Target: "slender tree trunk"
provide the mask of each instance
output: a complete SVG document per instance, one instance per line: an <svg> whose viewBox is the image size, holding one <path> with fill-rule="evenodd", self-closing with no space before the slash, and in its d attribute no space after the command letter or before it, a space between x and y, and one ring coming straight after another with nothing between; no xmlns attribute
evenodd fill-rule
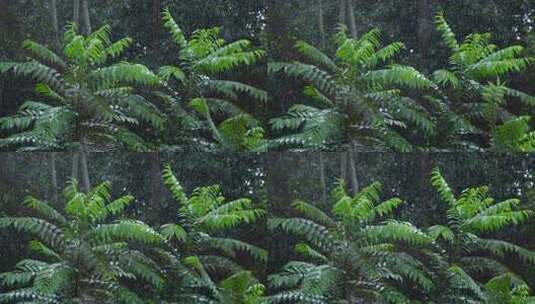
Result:
<svg viewBox="0 0 535 304"><path fill-rule="evenodd" d="M320 184L322 192L322 201L324 205L327 201L327 190L325 174L325 166L324 157L322 152L319 152L319 160L320 180Z"/></svg>
<svg viewBox="0 0 535 304"><path fill-rule="evenodd" d="M80 144L80 157L82 178L82 182L83 190L88 193L91 187L91 186L88 169L88 165L87 154L84 141L83 142L83 138Z"/></svg>
<svg viewBox="0 0 535 304"><path fill-rule="evenodd" d="M50 169L52 188L52 201L55 206L57 206L58 202L58 183L57 179L56 158L56 154L52 151L50 154Z"/></svg>
<svg viewBox="0 0 535 304"><path fill-rule="evenodd" d="M158 58L159 53L160 49L159 44L159 36L161 16L161 1L159 0L153 0L153 17L152 38L152 45L153 51L155 55L155 58Z"/></svg>
<svg viewBox="0 0 535 304"><path fill-rule="evenodd" d="M433 24L433 0L418 0L418 22L417 37L419 49L421 53L421 62L422 66L427 68L429 65L431 55L430 53L432 40Z"/></svg>
<svg viewBox="0 0 535 304"><path fill-rule="evenodd" d="M418 182L420 188L418 193L420 193L421 201L419 205L422 208L431 208L431 202L432 198L429 186L429 176L431 172L431 161L429 152L421 152L418 158L419 170L420 178Z"/></svg>
<svg viewBox="0 0 535 304"><path fill-rule="evenodd" d="M4 81L3 77L0 77L0 107L1 109L5 109L6 107L4 105L4 96L3 98L5 83L5 79Z"/></svg>
<svg viewBox="0 0 535 304"><path fill-rule="evenodd" d="M347 151L343 151L342 153L341 151L341 155L340 170L341 168L340 175L340 179L344 180L344 183L347 177Z"/></svg>
<svg viewBox="0 0 535 304"><path fill-rule="evenodd" d="M90 19L89 6L88 1L90 0L82 0L82 4L83 22L86 36L87 35L89 35L92 31L91 23Z"/></svg>
<svg viewBox="0 0 535 304"><path fill-rule="evenodd" d="M356 170L356 163L357 153L353 143L350 143L349 152L349 167L351 182L351 187L353 195L355 195L360 191L360 187Z"/></svg>
<svg viewBox="0 0 535 304"><path fill-rule="evenodd" d="M8 14L9 16L9 2L11 1L0 1L0 27L4 29L9 29ZM6 79L2 76L0 76L0 109L4 109L8 108L4 106L4 89L6 85ZM0 111L0 115L5 114Z"/></svg>
<svg viewBox="0 0 535 304"><path fill-rule="evenodd" d="M71 174L71 178L74 179L79 180L79 153L77 150L75 153L74 151L72 157Z"/></svg>
<svg viewBox="0 0 535 304"><path fill-rule="evenodd" d="M8 20L9 10L10 1L0 1L0 26L7 28L8 24L9 24Z"/></svg>
<svg viewBox="0 0 535 304"><path fill-rule="evenodd" d="M79 31L80 29L80 0L73 0L73 21L76 26Z"/></svg>
<svg viewBox="0 0 535 304"><path fill-rule="evenodd" d="M149 181L150 185L151 197L151 204L154 210L158 210L161 202L161 192L160 181L161 177L160 172L160 162L158 152L153 152L149 154L149 159L150 167L149 176L150 180Z"/></svg>
<svg viewBox="0 0 535 304"><path fill-rule="evenodd" d="M348 20L350 32L352 37L355 38L358 36L356 21L354 5L353 0L347 0L347 4L348 4L347 8Z"/></svg>
<svg viewBox="0 0 535 304"><path fill-rule="evenodd" d="M54 43L56 48L59 47L60 42L59 39L59 28L57 12L57 5L56 0L47 0L50 14L50 22L52 26L54 38Z"/></svg>
<svg viewBox="0 0 535 304"><path fill-rule="evenodd" d="M325 35L326 37L325 28L324 16L323 7L323 0L318 0L318 4L317 2L318 8L318 18L319 28L321 39L321 44L322 48L325 48Z"/></svg>
<svg viewBox="0 0 535 304"><path fill-rule="evenodd" d="M347 10L347 0L340 0L339 5L339 23L343 25L348 25L346 24Z"/></svg>

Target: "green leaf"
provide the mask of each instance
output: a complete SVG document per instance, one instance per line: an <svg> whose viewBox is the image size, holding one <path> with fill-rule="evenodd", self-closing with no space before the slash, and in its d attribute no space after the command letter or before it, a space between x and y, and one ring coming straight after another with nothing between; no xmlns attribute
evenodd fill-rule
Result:
<svg viewBox="0 0 535 304"><path fill-rule="evenodd" d="M185 241L187 237L187 233L180 225L174 224L166 224L161 226L161 233L166 239L171 240L175 238L180 241L183 242Z"/></svg>

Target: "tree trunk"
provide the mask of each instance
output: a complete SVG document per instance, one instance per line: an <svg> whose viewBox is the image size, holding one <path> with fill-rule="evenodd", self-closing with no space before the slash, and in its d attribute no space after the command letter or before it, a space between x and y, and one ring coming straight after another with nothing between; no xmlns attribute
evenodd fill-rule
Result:
<svg viewBox="0 0 535 304"><path fill-rule="evenodd" d="M8 108L4 105L4 93L5 81L3 77L0 77L0 109L4 109ZM0 112L0 115L4 114Z"/></svg>
<svg viewBox="0 0 535 304"><path fill-rule="evenodd" d="M56 154L52 151L50 154L50 169L52 188L52 201L54 206L57 206L58 202L58 183L57 179L56 158Z"/></svg>
<svg viewBox="0 0 535 304"><path fill-rule="evenodd" d="M161 15L161 1L159 0L153 0L153 15L152 36L152 47L154 54L155 58L159 58L159 35L161 19L160 17Z"/></svg>
<svg viewBox="0 0 535 304"><path fill-rule="evenodd" d="M57 12L57 7L56 0L48 0L48 3L50 15L50 22L52 26L54 39L54 43L56 48L58 48L60 44L59 35L59 28Z"/></svg>
<svg viewBox="0 0 535 304"><path fill-rule="evenodd" d="M325 28L324 16L323 7L323 2L322 0L318 0L318 4L317 2L318 8L318 18L319 28L321 39L321 44L322 48L325 48L325 41L326 43L325 35L326 37Z"/></svg>
<svg viewBox="0 0 535 304"><path fill-rule="evenodd" d="M349 167L351 182L351 187L353 195L356 195L360 190L360 186L358 180L358 176L356 170L356 161L357 153L352 143L351 142L349 149Z"/></svg>
<svg viewBox="0 0 535 304"><path fill-rule="evenodd" d="M354 0L347 0L348 5L347 8L348 19L349 27L351 35L353 38L357 38L358 35L356 23L355 11L353 3Z"/></svg>
<svg viewBox="0 0 535 304"><path fill-rule="evenodd" d="M73 21L76 26L78 31L80 30L80 0L73 0Z"/></svg>
<svg viewBox="0 0 535 304"><path fill-rule="evenodd" d="M325 166L323 154L322 152L319 152L319 160L320 180L320 184L322 192L322 201L324 205L327 201L327 189L325 175Z"/></svg>
<svg viewBox="0 0 535 304"><path fill-rule="evenodd" d="M341 169L340 174L340 179L342 179L345 183L347 176L347 153L348 152L345 151L341 152L341 156L340 169Z"/></svg>
<svg viewBox="0 0 535 304"><path fill-rule="evenodd" d="M155 209L153 210L158 210L161 202L161 191L160 182L161 178L160 169L160 162L158 152L153 152L149 154L149 161L150 165L149 178L151 197L151 206Z"/></svg>
<svg viewBox="0 0 535 304"><path fill-rule="evenodd" d="M82 174L82 183L83 189L85 192L89 192L91 187L91 186L88 169L88 164L87 155L85 147L84 141L82 140L80 148L80 158Z"/></svg>
<svg viewBox="0 0 535 304"><path fill-rule="evenodd" d="M3 29L8 28L9 22L8 23L9 17L8 19L9 13L9 9L10 1L0 1L0 25Z"/></svg>
<svg viewBox="0 0 535 304"><path fill-rule="evenodd" d="M421 53L421 63L422 67L428 68L431 57L430 51L431 49L433 26L433 4L432 0L419 0L418 7L418 22L417 37L419 49Z"/></svg>
<svg viewBox="0 0 535 304"><path fill-rule="evenodd" d="M347 13L346 8L347 10L347 0L340 0L339 5L339 23L343 25L347 25L346 22Z"/></svg>
<svg viewBox="0 0 535 304"><path fill-rule="evenodd" d="M78 182L79 178L79 152L77 151L78 152L73 152L72 159L71 178L77 180Z"/></svg>
<svg viewBox="0 0 535 304"><path fill-rule="evenodd" d="M417 154L418 156L419 173L420 177L419 181L417 181L419 189L418 193L420 193L421 201L418 205L425 210L431 210L432 204L431 202L432 198L432 194L431 190L429 186L429 176L431 172L431 161L429 152L424 152Z"/></svg>
<svg viewBox="0 0 535 304"><path fill-rule="evenodd" d="M87 35L91 34L92 30L90 19L90 15L89 10L88 0L82 0L82 4L83 20L84 28L86 36Z"/></svg>

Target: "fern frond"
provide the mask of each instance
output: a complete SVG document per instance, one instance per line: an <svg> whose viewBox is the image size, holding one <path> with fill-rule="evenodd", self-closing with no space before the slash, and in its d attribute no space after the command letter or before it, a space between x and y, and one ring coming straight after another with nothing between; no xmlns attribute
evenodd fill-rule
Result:
<svg viewBox="0 0 535 304"><path fill-rule="evenodd" d="M48 204L30 196L26 198L24 202L26 206L37 211L49 219L61 225L67 224L67 221L63 215L62 215L56 210Z"/></svg>
<svg viewBox="0 0 535 304"><path fill-rule="evenodd" d="M436 240L440 238L445 240L451 243L453 243L455 238L455 234L452 232L450 228L445 226L440 225L436 225L429 228L428 231L429 236L434 240Z"/></svg>
<svg viewBox="0 0 535 304"><path fill-rule="evenodd" d="M337 67L335 63L325 54L313 46L303 41L298 41L295 45L296 50L303 55L331 71L336 71Z"/></svg>
<svg viewBox="0 0 535 304"><path fill-rule="evenodd" d="M409 223L404 223L391 220L383 224L374 226L368 226L363 229L363 233L372 240L378 241L382 243L390 241L399 241L407 243L411 245L422 246L430 243L431 239L419 229Z"/></svg>
<svg viewBox="0 0 535 304"><path fill-rule="evenodd" d="M151 87L160 84L160 78L152 72L146 67L140 64L134 64L126 62L122 62L111 66L97 69L90 74L92 78L107 84L124 83L129 83L141 86L147 86Z"/></svg>
<svg viewBox="0 0 535 304"><path fill-rule="evenodd" d="M5 228L12 227L17 230L23 232L27 232L33 234L37 236L43 241L55 248L62 248L64 240L64 235L61 229L54 225L44 220L36 218L26 217L9 217L7 218L0 218L0 229Z"/></svg>
<svg viewBox="0 0 535 304"><path fill-rule="evenodd" d="M163 241L163 237L147 225L139 221L129 220L122 220L115 223L99 225L91 231L90 235L97 240L116 241L135 241L144 244L156 244Z"/></svg>
<svg viewBox="0 0 535 304"><path fill-rule="evenodd" d="M123 54L126 50L132 44L133 40L132 38L127 37L118 40L112 44L108 46L103 50L103 54L106 56L102 58L104 62L107 57L111 57L113 59L117 58Z"/></svg>
<svg viewBox="0 0 535 304"><path fill-rule="evenodd" d="M531 146L529 142L530 121L530 117L526 116L515 118L505 122L501 125L494 128L491 132L492 139L491 140L493 147L497 150L525 152L529 152Z"/></svg>
<svg viewBox="0 0 535 304"><path fill-rule="evenodd" d="M321 225L317 224L312 221L304 219L298 218L269 218L268 221L268 229L273 230L277 229L281 229L286 232L300 236L304 237L308 241L320 248L329 248L333 246L333 239L329 232L327 228Z"/></svg>
<svg viewBox="0 0 535 304"><path fill-rule="evenodd" d="M387 69L377 70L371 71L363 75L362 78L372 83L381 84L387 84L398 85L414 89L423 90L430 89L434 87L434 83L430 80L424 75L412 67L396 65L391 67Z"/></svg>
<svg viewBox="0 0 535 304"><path fill-rule="evenodd" d="M459 87L460 83L460 81L456 75L452 72L447 70L438 70L434 72L433 72L432 76L434 81L438 84L444 87L450 86L455 89L455 88Z"/></svg>
<svg viewBox="0 0 535 304"><path fill-rule="evenodd" d="M171 14L169 9L165 9L162 14L162 18L164 22L164 26L168 29L173 39L178 46L182 49L183 49L187 46L187 42L186 40L183 32L178 25Z"/></svg>
<svg viewBox="0 0 535 304"><path fill-rule="evenodd" d="M215 52L207 57L196 62L194 68L198 69L207 73L218 73L227 72L232 70L240 66L248 66L254 64L259 60L265 56L265 52L260 50L236 53L228 54L224 53L228 50L222 49L220 53Z"/></svg>
<svg viewBox="0 0 535 304"><path fill-rule="evenodd" d="M378 63L382 62L386 62L390 60L395 56L401 52L405 47L404 43L398 42L394 42L381 49L377 50L367 61L367 64L371 67L375 67Z"/></svg>
<svg viewBox="0 0 535 304"><path fill-rule="evenodd" d="M304 243L300 243L295 246L295 251L300 254L308 258L319 260L324 262L328 262L328 258L308 245Z"/></svg>
<svg viewBox="0 0 535 304"><path fill-rule="evenodd" d="M498 256L503 256L508 253L518 256L521 260L532 265L535 265L535 253L527 249L522 247L505 241L485 239L478 239L478 244L481 248L489 251Z"/></svg>
<svg viewBox="0 0 535 304"><path fill-rule="evenodd" d="M212 212L202 217L196 221L196 224L201 225L210 231L215 231L227 229L235 227L239 224L244 223L252 223L265 214L264 210L258 209L252 209L250 210L235 210L224 213Z"/></svg>
<svg viewBox="0 0 535 304"><path fill-rule="evenodd" d="M175 238L180 241L185 241L187 237L187 232L180 225L172 224L166 224L161 226L161 233L166 239L170 240L174 238Z"/></svg>
<svg viewBox="0 0 535 304"><path fill-rule="evenodd" d="M485 295L480 286L473 278L464 271L461 267L455 265L450 267L447 271L449 277L448 279L451 285L457 288L471 292L478 296L481 299L485 299Z"/></svg>
<svg viewBox="0 0 535 304"><path fill-rule="evenodd" d="M224 204L211 210L201 217L196 220L196 224L204 226L209 230L214 231L225 229L232 228L241 223L252 223L265 214L265 211L260 209L249 209L251 202L249 199L237 199L237 200L230 202Z"/></svg>
<svg viewBox="0 0 535 304"><path fill-rule="evenodd" d="M241 93L246 94L260 101L265 102L268 100L268 96L266 92L249 85L235 81L219 80L212 80L207 83L208 88L210 89L228 96L228 97L233 98L237 97L236 93Z"/></svg>
<svg viewBox="0 0 535 304"><path fill-rule="evenodd" d="M324 92L330 95L336 91L336 86L333 79L331 75L315 66L301 63L269 63L268 66L268 71L271 73L275 73L283 71L289 76L299 78L305 81L313 83L315 87Z"/></svg>
<svg viewBox="0 0 535 304"><path fill-rule="evenodd" d="M22 45L24 49L31 51L38 59L43 60L43 64L50 64L59 68L62 69L66 68L66 63L56 54L50 50L46 47L36 42L29 40L25 40Z"/></svg>
<svg viewBox="0 0 535 304"><path fill-rule="evenodd" d="M188 200L184 191L178 180L175 176L171 169L170 165L166 165L163 171L163 179L165 184L172 194L174 198L178 203L182 205L186 205Z"/></svg>
<svg viewBox="0 0 535 304"><path fill-rule="evenodd" d="M510 212L492 215L478 215L466 221L461 227L461 228L472 231L479 232L494 232L502 229L506 226L512 224L517 225L524 222L528 219L535 214L534 212L526 211L514 211Z"/></svg>
<svg viewBox="0 0 535 304"><path fill-rule="evenodd" d="M436 26L442 37L443 41L448 48L454 53L458 51L460 47L458 42L455 36L455 34L449 25L446 20L443 12L440 12L435 18L435 22Z"/></svg>
<svg viewBox="0 0 535 304"><path fill-rule="evenodd" d="M327 299L322 296L308 294L300 291L286 291L273 296L269 296L268 299L269 303L275 304L292 303L315 304L328 304Z"/></svg>
<svg viewBox="0 0 535 304"><path fill-rule="evenodd" d="M432 169L431 178L431 182L432 186L436 189L439 194L440 198L451 207L455 207L457 205L457 201L454 196L453 192L445 180L442 176L439 167Z"/></svg>
<svg viewBox="0 0 535 304"><path fill-rule="evenodd" d="M257 260L262 262L266 262L268 257L268 252L265 250L242 241L226 238L216 238L212 237L207 241L207 245L212 248L221 250L232 257L236 257L236 251L239 251L247 253Z"/></svg>
<svg viewBox="0 0 535 304"><path fill-rule="evenodd" d="M490 61L481 61L475 64L468 67L466 72L474 77L479 78L497 78L506 74L513 72L520 72L526 69L530 63L529 59L521 58L516 59L509 59Z"/></svg>
<svg viewBox="0 0 535 304"><path fill-rule="evenodd" d="M54 296L37 292L31 289L18 289L20 290L0 294L0 303L8 303L12 302L19 303L32 303L32 301L39 301L39 303L52 304L60 304L61 302Z"/></svg>
<svg viewBox="0 0 535 304"><path fill-rule="evenodd" d="M331 227L335 225L335 222L324 212L318 208L312 205L301 200L297 200L292 203L292 207L305 215L310 219L328 227Z"/></svg>
<svg viewBox="0 0 535 304"><path fill-rule="evenodd" d="M186 78L186 76L184 72L179 68L174 66L161 66L159 70L158 75L167 82L172 77L178 81L180 82L184 82Z"/></svg>
<svg viewBox="0 0 535 304"><path fill-rule="evenodd" d="M29 248L34 252L53 259L57 261L60 261L61 259L60 255L53 250L49 248L41 242L39 241L34 240L29 243Z"/></svg>

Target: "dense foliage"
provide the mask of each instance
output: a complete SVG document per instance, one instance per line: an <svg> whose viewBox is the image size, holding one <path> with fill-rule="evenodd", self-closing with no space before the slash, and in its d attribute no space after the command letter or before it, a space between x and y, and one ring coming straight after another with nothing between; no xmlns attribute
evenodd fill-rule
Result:
<svg viewBox="0 0 535 304"><path fill-rule="evenodd" d="M28 77L36 80L35 92L45 101L25 101L16 115L3 118L0 122L2 129L17 132L3 140L0 145L42 150L47 149L55 150L74 149L73 145L94 146L98 150L102 150L101 145L117 144L137 150L143 149L143 140L132 131L134 126L144 123L153 128L162 128L164 121L157 109L140 94L136 93L134 87L155 86L159 84L159 78L142 65L125 62L108 65L109 60L119 57L132 42L131 38L124 38L112 43L109 25L105 26L86 36L78 33L75 24L70 24L64 34L62 56L44 46L31 40L24 41L23 47L33 55L26 63L6 62L0 64L0 71L11 73L20 77Z"/></svg>
<svg viewBox="0 0 535 304"><path fill-rule="evenodd" d="M312 0L308 1L255 0L123 1L97 0L0 1L0 152L41 151L68 153L7 153L0 157L0 241L6 242L0 251L0 303L164 303L287 304L428 303L535 304L535 183L532 161L514 153L535 153L535 36L534 32L535 4L532 0L490 1L481 0L433 1ZM430 152L510 152L516 166L500 166L499 154L440 154L449 161L435 162ZM454 166L457 176L442 175L447 164ZM321 153L234 153L245 151L253 152L292 151ZM365 152L426 152L421 154L358 153ZM494 187L469 185L485 184L491 175ZM114 182L97 183L89 179L96 177Z"/></svg>
<svg viewBox="0 0 535 304"><path fill-rule="evenodd" d="M1 274L2 291L0 298L1 303L182 303L354 303L366 300L389 303L533 303L529 284L529 269L535 266L535 252L517 244L499 231L525 225L535 213L515 198L497 202L488 195L489 187L470 187L456 195L437 168L431 172L430 183L436 190L445 213L438 222L426 227L419 227L396 219L396 209L405 202L398 198L381 198L381 183L375 182L354 194L348 193L342 180L333 187L330 203L296 201L284 210L269 211L245 197L226 202L218 186L199 187L188 196L170 168L166 167L163 172L163 180L178 207L176 221L154 228L123 213L134 200L129 194L112 201L109 182L102 183L87 192L79 192L76 181L71 181L64 191L66 202L61 212L48 203L29 196L25 201L30 215L0 218L0 226L32 235L35 239L28 246L33 254L17 263L13 271ZM261 265L269 262L270 252L246 241L240 227L263 225L271 230L275 243L280 237L293 255L281 269L268 269L268 277L261 275ZM256 266L248 268L246 259L252 259ZM286 233L295 236L288 240Z"/></svg>
<svg viewBox="0 0 535 304"><path fill-rule="evenodd" d="M138 278L157 287L163 284L158 265L142 250L163 242L164 238L144 223L135 220L121 219L121 213L135 199L131 196L124 196L112 201L110 195L110 184L105 182L84 193L78 191L76 181L72 181L64 191L66 202L62 213L56 210L46 202L30 197L25 200L25 205L34 210L40 217L19 217L1 218L0 223L1 228L12 228L32 235L37 239L30 242L29 248L41 258L37 259L28 258L17 263L16 270L1 275L2 284L14 290L0 295L0 303L18 303L32 301L36 303L84 303L98 301L106 304L113 300L119 302L129 303L142 301L124 285L125 281Z"/></svg>
<svg viewBox="0 0 535 304"><path fill-rule="evenodd" d="M282 57L271 43L273 29L268 25L263 33L252 33L250 38L240 38L227 42L223 29L216 27L184 30L168 8L158 12L156 29L169 31L171 44L166 43L165 52L173 51L157 63L150 62L150 69L128 54L127 49L134 42L127 37L112 43L110 25L91 32L89 21L69 23L62 39L49 39L48 45L26 40L22 48L32 56L25 62L8 61L0 63L0 72L7 77L13 75L35 84L35 94L29 94L28 101L20 104L16 113L0 119L2 149L43 150L88 150L125 149L135 151L166 149L213 151L257 151L294 149L333 150L345 149L406 151L423 150L487 150L529 152L535 149L535 133L530 129L535 99L524 87L516 85L520 76L527 75L532 62L528 49L520 44L498 46L492 43L492 33L468 33L462 41L446 20L450 16L438 12L435 19L436 32L442 39L436 43L447 64L437 61L431 65L411 64L405 43L381 39L379 29L356 31L350 8L352 1L341 1L343 17L336 31L327 31L322 23L322 40L318 43L295 39L291 43L295 50L285 49ZM161 45L152 40L153 46L145 48L146 56L160 57ZM256 13L272 17L269 11ZM137 48L148 41L136 41ZM78 24L85 34L78 34ZM112 59L124 61L112 63Z"/></svg>

